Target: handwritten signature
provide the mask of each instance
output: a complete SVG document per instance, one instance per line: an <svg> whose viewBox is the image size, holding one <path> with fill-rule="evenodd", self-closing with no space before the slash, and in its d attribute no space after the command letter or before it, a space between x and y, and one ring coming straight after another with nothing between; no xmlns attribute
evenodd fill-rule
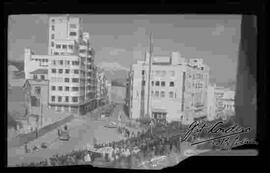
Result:
<svg viewBox="0 0 270 173"><path fill-rule="evenodd" d="M229 149L238 146L246 144L251 144L257 143L253 140L247 139L248 138L240 139L240 134L249 133L252 129L248 127L246 128L242 127L235 123L228 127L222 127L225 125L223 121L220 121L213 124L214 123L206 122L202 122L194 121L189 127L182 140L182 141L186 141L191 137L195 138L193 137L199 136L199 134L204 133L206 132L209 136L213 136L211 138L194 142L193 141L191 145L197 145L202 143L211 142L212 142L213 145L218 146L222 146L223 149Z"/></svg>

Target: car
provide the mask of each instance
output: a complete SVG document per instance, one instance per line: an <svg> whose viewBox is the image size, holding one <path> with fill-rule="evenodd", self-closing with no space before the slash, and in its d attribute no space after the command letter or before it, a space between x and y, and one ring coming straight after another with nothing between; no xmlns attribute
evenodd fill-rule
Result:
<svg viewBox="0 0 270 173"><path fill-rule="evenodd" d="M49 147L48 146L47 143L43 142L41 144L41 148L45 149Z"/></svg>
<svg viewBox="0 0 270 173"><path fill-rule="evenodd" d="M110 122L110 123L104 126L104 127L111 128L117 128L117 126L118 128L117 123L113 122Z"/></svg>

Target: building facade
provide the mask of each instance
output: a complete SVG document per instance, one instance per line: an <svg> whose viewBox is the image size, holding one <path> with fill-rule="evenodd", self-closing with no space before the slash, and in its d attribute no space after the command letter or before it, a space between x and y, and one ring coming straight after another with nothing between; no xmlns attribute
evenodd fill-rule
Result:
<svg viewBox="0 0 270 173"><path fill-rule="evenodd" d="M89 33L82 31L81 22L79 18L67 16L52 17L49 18L49 36L48 55L36 55L29 49L25 49L25 79L34 79L32 72L36 70L47 70L47 74L49 83L48 90L49 97L48 98L48 107L60 112L71 112L77 114L83 114L96 108L96 95L97 85L96 72L97 68L94 63L94 57L95 53L90 43L90 38Z"/></svg>
<svg viewBox="0 0 270 173"><path fill-rule="evenodd" d="M209 77L209 68L203 63L201 59L192 59L188 61L177 52L172 52L171 56L163 57L153 56L152 61L150 80L148 80L149 66L149 54L146 52L145 61L139 61L135 64L132 65L128 76L126 95L127 93L126 104L129 111L129 116L134 119L146 118L146 117L150 111L150 118L159 119L165 119L168 121L180 121L186 124L193 122L195 118L206 116L207 112L207 88ZM150 85L149 101L148 100L148 86ZM150 106L148 107L148 102Z"/></svg>
<svg viewBox="0 0 270 173"><path fill-rule="evenodd" d="M208 87L208 93L207 91L208 99L207 104L208 106L207 119L210 121L221 118L222 119L226 119L230 117L235 115L234 100L235 95L235 91L233 91L227 88L221 87L215 85L211 85L209 86Z"/></svg>

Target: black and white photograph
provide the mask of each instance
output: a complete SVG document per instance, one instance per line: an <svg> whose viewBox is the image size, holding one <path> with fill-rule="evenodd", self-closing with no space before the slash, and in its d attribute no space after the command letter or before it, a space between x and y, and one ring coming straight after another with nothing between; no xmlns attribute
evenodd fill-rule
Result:
<svg viewBox="0 0 270 173"><path fill-rule="evenodd" d="M16 14L8 16L7 51L8 76L7 121L7 167L50 167L84 165L103 168L159 170L176 165L190 157L204 156L259 155L257 150L247 152L233 149L241 146L258 144L255 138L256 134L257 114L256 76L252 71L256 71L256 62L247 62L249 55L256 61L257 20L256 15L229 14L88 14Z"/></svg>

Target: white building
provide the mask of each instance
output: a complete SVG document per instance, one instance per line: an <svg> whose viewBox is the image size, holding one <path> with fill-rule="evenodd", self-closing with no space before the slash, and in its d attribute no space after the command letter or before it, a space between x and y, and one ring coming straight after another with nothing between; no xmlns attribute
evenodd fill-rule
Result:
<svg viewBox="0 0 270 173"><path fill-rule="evenodd" d="M210 85L208 86L207 95L207 119L210 121L214 120L215 118L216 120L216 103L215 90L215 86Z"/></svg>
<svg viewBox="0 0 270 173"><path fill-rule="evenodd" d="M25 79L33 79L31 72L40 69L44 69L48 70L49 90L49 101L48 105L49 107L58 111L78 113L84 114L86 112L95 108L96 106L96 100L95 96L96 90L96 68L94 64L94 51L91 46L89 33L83 32L80 24L81 22L79 18L66 16L50 17L49 22L49 36L48 55L36 55L29 49L25 49Z"/></svg>
<svg viewBox="0 0 270 173"><path fill-rule="evenodd" d="M225 119L229 117L229 116L233 116L235 112L234 107L234 103L235 91L233 91L227 88L221 87L219 87L215 85L211 86L208 86L208 99L207 103L208 105L208 109L207 116L209 121L220 118Z"/></svg>
<svg viewBox="0 0 270 173"><path fill-rule="evenodd" d="M152 61L150 83L150 93L149 105L150 118L161 119L165 119L168 121L181 121L187 124L193 122L194 118L200 117L194 112L206 111L206 91L208 83L208 68L203 69L203 64L188 62L177 52L173 52L169 57L161 57L153 56ZM134 119L139 119L149 115L147 113L148 105L148 86L149 58L148 52L146 55L145 61L139 61L131 66L129 75L127 97L126 103L129 109L129 116ZM198 111L197 105L201 106L200 110ZM197 74L203 74L202 76L194 76ZM197 83L200 83L200 89ZM205 70L207 74L204 75ZM202 117L204 114L200 114ZM196 114L196 116L192 115Z"/></svg>

